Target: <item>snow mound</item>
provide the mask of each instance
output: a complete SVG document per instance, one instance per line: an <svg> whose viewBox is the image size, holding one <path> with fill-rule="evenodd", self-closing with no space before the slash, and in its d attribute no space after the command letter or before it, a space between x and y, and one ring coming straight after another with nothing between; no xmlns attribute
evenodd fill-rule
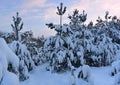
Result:
<svg viewBox="0 0 120 85"><path fill-rule="evenodd" d="M80 82L84 82L83 81L87 83L89 85L93 85L93 83L91 75L91 70L89 66L88 65L84 65L80 67L75 71L75 74L77 81L76 83ZM77 85L78 85L78 84L77 83Z"/></svg>
<svg viewBox="0 0 120 85"><path fill-rule="evenodd" d="M2 38L0 38L0 49L1 47L0 52L0 85L19 85L19 81L17 77L18 76L12 73L7 70L8 66L8 63L11 63L14 68L15 66L15 69L17 69L19 65L19 59L17 57L10 49L7 45L4 39Z"/></svg>
<svg viewBox="0 0 120 85"><path fill-rule="evenodd" d="M16 75L12 73L7 71L3 78L3 80L1 84L2 85L19 85L19 79Z"/></svg>
<svg viewBox="0 0 120 85"><path fill-rule="evenodd" d="M120 72L120 60L116 61L115 60L112 64L112 68L111 72L112 76L113 76L119 72Z"/></svg>
<svg viewBox="0 0 120 85"><path fill-rule="evenodd" d="M12 51L8 46L3 38L0 38L0 49L1 47L0 52L5 56L6 56L8 63L13 64L11 65L15 68L18 68L19 66L19 59L18 58Z"/></svg>

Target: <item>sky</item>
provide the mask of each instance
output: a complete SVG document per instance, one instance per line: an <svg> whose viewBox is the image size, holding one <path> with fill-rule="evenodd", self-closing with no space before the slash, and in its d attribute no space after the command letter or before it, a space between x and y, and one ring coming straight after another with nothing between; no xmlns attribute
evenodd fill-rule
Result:
<svg viewBox="0 0 120 85"><path fill-rule="evenodd" d="M44 35L46 37L53 35L55 35L55 31L48 28L46 28L48 27L44 24L52 22L56 24L59 24L59 17L56 13L57 11L56 7L62 2L67 8L67 10L65 14L63 16L63 23L69 23L68 14L73 14L71 13L75 10L73 9L78 9L81 14L84 9L88 15L88 19L87 22L92 21L96 22L94 21L96 20L98 16L104 17L106 11L109 11L110 15L114 16L114 15L118 16L119 19L120 15L120 0L0 0L0 31L7 32L12 32L12 28L11 25L13 23L12 18L12 17L16 15L16 12L19 12L20 17L21 17L24 24L24 27L22 31L28 31L32 30L33 31L33 35L36 37Z"/></svg>

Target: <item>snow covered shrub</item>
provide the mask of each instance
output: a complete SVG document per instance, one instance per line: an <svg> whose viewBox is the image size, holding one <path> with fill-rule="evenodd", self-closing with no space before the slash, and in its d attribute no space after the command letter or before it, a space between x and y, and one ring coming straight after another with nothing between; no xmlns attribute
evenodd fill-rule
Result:
<svg viewBox="0 0 120 85"><path fill-rule="evenodd" d="M67 51L63 48L58 48L58 50L56 50L56 51L52 53L51 58L52 59L50 63L51 67L52 65L52 70L59 72L60 71L65 69L66 67L67 69L67 62L66 64L67 61L65 57L66 57L66 52L64 51Z"/></svg>
<svg viewBox="0 0 120 85"><path fill-rule="evenodd" d="M65 43L64 42L61 38L60 36L55 36L57 37L51 37L46 40L45 44L45 48L47 52L47 56L50 61L50 65L54 71L61 71L59 70L63 68L60 67L63 67L61 66L66 64L66 58L65 58L67 55L66 48L63 46L61 46Z"/></svg>
<svg viewBox="0 0 120 85"><path fill-rule="evenodd" d="M88 81L90 77L90 67L88 65L84 65L78 68L79 72L78 74L78 78L81 78L88 82Z"/></svg>
<svg viewBox="0 0 120 85"><path fill-rule="evenodd" d="M26 45L27 48L33 61L36 66L37 66L42 63L46 61L45 60L44 51L43 50L45 49L42 48L45 38L44 40L44 36L39 37L38 39L33 37L33 32L31 31L27 31L22 33L21 34L21 42Z"/></svg>
<svg viewBox="0 0 120 85"><path fill-rule="evenodd" d="M108 17L108 14L105 16L107 20L103 20L99 17L96 24L94 25L96 26L92 26L92 29L88 29L84 30L92 33L91 34L88 39L87 37L83 40L85 40L85 46L84 51L85 49L85 55L84 57L86 61L86 64L93 66L104 66L109 65L115 60L115 56L117 53L117 52L120 48L120 47L119 43L114 40L117 39L119 40L119 38L115 38L115 37L119 37L119 35L120 33L117 32L120 32L119 28L118 21L112 19L111 21L110 18L108 20L109 15ZM85 36L91 33L87 33L87 34L83 35ZM86 27L88 28L88 26Z"/></svg>
<svg viewBox="0 0 120 85"><path fill-rule="evenodd" d="M120 60L116 61L115 60L112 64L111 76L112 75L113 76L119 72L120 72Z"/></svg>
<svg viewBox="0 0 120 85"><path fill-rule="evenodd" d="M33 60L35 65L37 65L39 60L38 53L38 51L36 47L35 48L36 43L34 42L29 42L28 44L27 42L27 47L30 53L30 55L32 59Z"/></svg>
<svg viewBox="0 0 120 85"><path fill-rule="evenodd" d="M43 47L40 47L38 50L39 62L41 64L47 62L45 61L49 61L48 60L45 54L46 54Z"/></svg>
<svg viewBox="0 0 120 85"><path fill-rule="evenodd" d="M87 15L84 10L82 14L79 14L79 11L76 9L73 13L72 15L69 15L70 23L68 24L64 24L62 27L58 25L54 25L53 23L47 24L48 28L54 29L57 32L55 36L51 37L50 37L45 41L44 48L47 56L50 61L51 66L58 68L62 68L61 63L64 63L65 67L68 67L69 69L68 60L70 60L71 66L77 67L77 68L83 64L84 63L91 66L103 66L110 65L115 59L115 55L116 55L118 50L120 50L120 46L118 41L116 41L114 37L118 37L116 38L119 39L120 30L119 29L119 21L117 21L115 17L113 18L112 16L112 20L108 17L110 17L108 12L106 12L105 19L106 20L103 20L99 17L98 16L97 22L94 26L92 22L87 25L84 24L87 18ZM118 25L115 25L116 24ZM63 57L60 57L61 56Z"/></svg>
<svg viewBox="0 0 120 85"><path fill-rule="evenodd" d="M35 65L34 66L34 61L32 59L29 51L26 45L26 43L27 42L29 42L29 38L33 35L32 31L28 31L24 32L25 33L20 32L23 28L23 22L21 22L22 18L18 16L20 15L19 14L17 11L15 18L13 15L13 24L11 24L11 25L13 29L15 40L10 43L9 42L9 46L12 50L18 57L19 59L19 79L23 81L24 80L28 79L29 75L28 74L29 71L33 70L33 69ZM9 66L9 68L8 69L12 67L10 63ZM26 42L24 41L26 40Z"/></svg>
<svg viewBox="0 0 120 85"><path fill-rule="evenodd" d="M89 62L88 62L89 65L96 66L103 66L104 65L105 66L111 64L111 63L114 59L114 57L112 57L116 54L114 54L115 50L114 52L115 46L112 42L110 38L105 36L105 34L102 34L94 38L93 39L90 43L90 41L89 39L90 44L89 42L89 46L85 46L87 47L87 49L90 47L90 49L91 50L86 50L89 52L85 54L90 57L90 60L89 61L91 60L92 62L93 63ZM94 43L91 42L95 41L94 42ZM86 59L87 61L87 58Z"/></svg>
<svg viewBox="0 0 120 85"><path fill-rule="evenodd" d="M9 44L9 46L12 50L19 58L19 79L22 80L26 80L28 77L28 72L32 70L34 68L34 64L33 60L32 60L29 52L26 46L24 45L26 44L23 44L18 41L13 41L13 42Z"/></svg>
<svg viewBox="0 0 120 85"><path fill-rule="evenodd" d="M14 85L19 85L19 80L17 75L18 75L19 61L18 57L15 55L7 45L4 39L0 38L0 85L9 85L7 84ZM12 68L9 68L8 70L8 64L11 64ZM8 71L12 71L10 70L14 71L14 73Z"/></svg>
<svg viewBox="0 0 120 85"><path fill-rule="evenodd" d="M73 55L73 60L71 62L74 67L78 67L82 65L84 62L84 49L83 40L79 37L81 37L81 33L74 32L76 33L73 34L73 38L71 39L73 39L74 49L72 49Z"/></svg>
<svg viewBox="0 0 120 85"><path fill-rule="evenodd" d="M72 35L71 36L73 40L74 46L75 47L73 51L74 52L74 56L76 56L76 61L79 62L79 59L82 60L81 63L85 63L84 62L89 65L92 64L94 65L94 63L91 58L91 56L94 56L91 54L95 54L93 52L94 49L95 51L93 43L93 36L92 29L93 28L89 29L90 27L90 24L88 28L84 23L87 19L87 15L83 9L83 13L81 14L78 13L80 12L76 9L73 13L73 15L69 15L69 17L68 17L70 20L70 24L69 24L72 31ZM77 62L75 66L79 67L81 65L79 64ZM93 25L91 26L92 27L93 27Z"/></svg>
<svg viewBox="0 0 120 85"><path fill-rule="evenodd" d="M47 39L44 45L44 49L45 47L49 60L50 58L50 63L52 63L51 65L61 69L71 68L71 66L78 67L82 65L84 62L84 58L83 60L84 55L83 44L83 38L82 34L83 34L82 28L86 28L84 27L86 26L82 25L86 20L87 16L84 11L82 12L84 13L80 14L79 15L78 10L75 10L73 13L73 15L69 15L69 19L71 20L70 25L69 24L65 24L61 27L62 26L51 24L53 23L47 24L48 28L55 29L55 31L58 33L53 37L51 37ZM71 62L71 65L70 64Z"/></svg>
<svg viewBox="0 0 120 85"><path fill-rule="evenodd" d="M80 66L80 67L76 69L75 74L77 80L79 81L79 79L81 79L87 82L91 85L93 85L93 82L91 76L91 70L89 66L87 65L82 65L84 66Z"/></svg>
<svg viewBox="0 0 120 85"><path fill-rule="evenodd" d="M74 44L72 40L72 32L71 28L67 25L63 25L61 29L60 26L55 26L55 28L53 29L55 29L57 33L56 36L52 37L49 37L46 41L44 45L44 49L46 50L49 61L50 59L50 64L54 70L59 71L67 69L65 68L70 68L68 64L68 59L70 60L71 64L71 65L79 67L81 64L81 59L83 59L83 54L79 53L82 51L82 47L78 46L81 48L79 49L74 48ZM75 51L76 50L78 51Z"/></svg>
<svg viewBox="0 0 120 85"><path fill-rule="evenodd" d="M35 44L37 43L34 42L30 42L32 43L27 44L27 47L30 53L30 55L35 65L37 66L45 62L46 60L46 59L43 47L39 47L39 49Z"/></svg>

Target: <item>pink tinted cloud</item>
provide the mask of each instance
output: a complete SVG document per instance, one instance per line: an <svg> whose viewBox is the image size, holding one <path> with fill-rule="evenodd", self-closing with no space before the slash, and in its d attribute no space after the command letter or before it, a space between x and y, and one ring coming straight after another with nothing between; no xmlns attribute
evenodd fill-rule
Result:
<svg viewBox="0 0 120 85"><path fill-rule="evenodd" d="M57 14L56 13L57 9L56 11L56 8L51 8L53 7L49 8L45 11L43 18L46 20L58 18Z"/></svg>
<svg viewBox="0 0 120 85"><path fill-rule="evenodd" d="M41 29L37 28L40 30L38 31L39 30L34 30L32 31L36 34L34 35L35 37L44 35L44 37L54 36L56 33L54 30L55 29L50 29L46 27L45 27Z"/></svg>
<svg viewBox="0 0 120 85"><path fill-rule="evenodd" d="M24 3L23 2L22 9L20 11L22 15L27 14L28 12L39 12L39 10L41 10L42 8L49 7L53 6L55 4L47 3L47 0L30 0ZM42 11L44 11L43 9ZM39 8L39 10L38 9ZM41 9L40 8L41 8Z"/></svg>
<svg viewBox="0 0 120 85"><path fill-rule="evenodd" d="M24 8L27 9L35 7L41 7L45 6L46 2L46 0L29 0L31 1L27 2L24 4L23 5Z"/></svg>
<svg viewBox="0 0 120 85"><path fill-rule="evenodd" d="M104 1L102 0L101 8L102 10L106 10L111 11L109 12L113 14L111 15L115 15L120 16L120 0L106 0Z"/></svg>
<svg viewBox="0 0 120 85"><path fill-rule="evenodd" d="M82 10L86 10L86 11L88 14L88 21L92 21L91 20L95 21L95 19L99 16L104 17L106 11L109 11L110 13L110 15L115 15L120 16L120 6L119 8L120 4L120 0L76 0L78 1L73 1L73 5L69 6L67 10L68 12L66 13L71 14L71 12L75 9L81 10L80 11L81 14Z"/></svg>

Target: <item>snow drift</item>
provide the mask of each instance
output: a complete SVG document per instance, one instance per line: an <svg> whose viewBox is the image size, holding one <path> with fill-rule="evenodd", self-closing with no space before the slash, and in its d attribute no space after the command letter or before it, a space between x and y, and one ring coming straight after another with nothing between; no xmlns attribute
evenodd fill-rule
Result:
<svg viewBox="0 0 120 85"><path fill-rule="evenodd" d="M17 57L10 49L7 45L4 39L2 38L0 38L0 82L1 80L0 85L19 85L19 81L17 75L16 75L12 73L7 70L8 66L8 63L11 63L14 68L17 69L18 69L19 65L19 59Z"/></svg>

